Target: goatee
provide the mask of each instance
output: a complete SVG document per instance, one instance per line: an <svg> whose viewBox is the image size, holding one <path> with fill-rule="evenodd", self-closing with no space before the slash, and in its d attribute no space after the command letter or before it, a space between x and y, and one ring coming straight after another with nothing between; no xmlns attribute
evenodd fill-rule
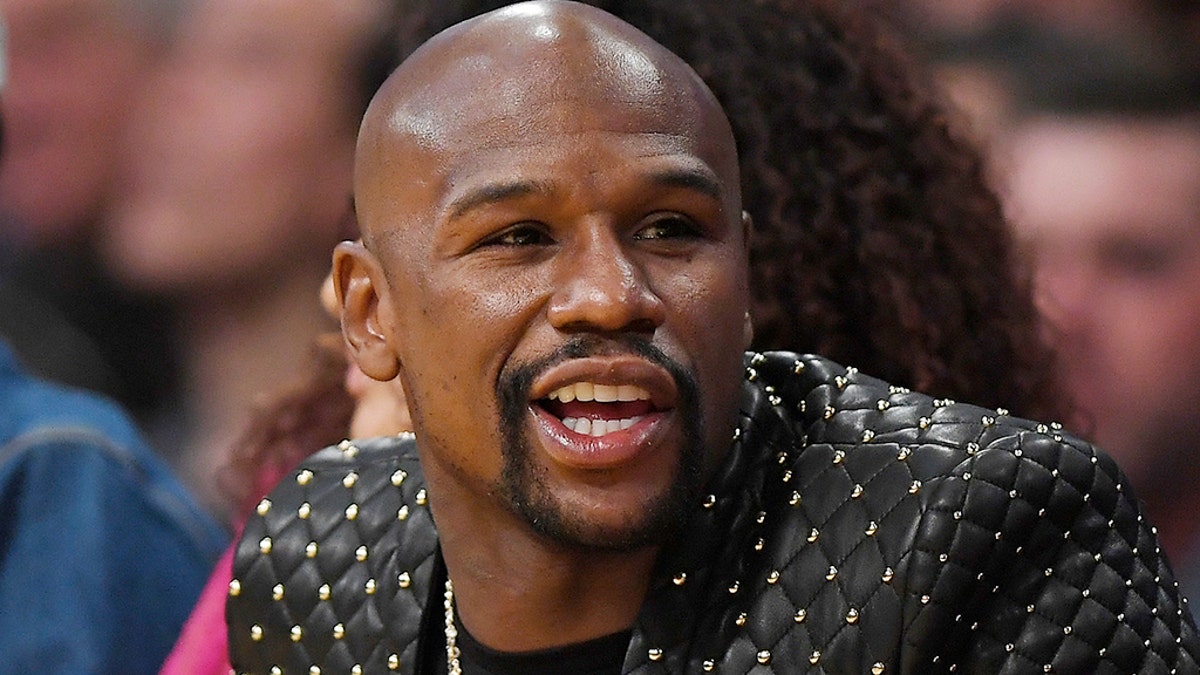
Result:
<svg viewBox="0 0 1200 675"><path fill-rule="evenodd" d="M501 373L496 385L502 431L502 471L499 490L512 509L540 534L562 545L608 551L625 551L665 542L680 530L702 486L704 449L698 385L691 373L649 342L636 336L606 339L595 336L575 336L548 356L534 362L519 364ZM683 440L676 472L665 493L650 496L636 515L620 526L606 526L589 521L584 514L570 512L555 496L545 480L545 470L535 464L530 440L526 434L530 388L537 375L564 360L614 353L634 353L664 368L674 380L678 391L675 413L683 420Z"/></svg>

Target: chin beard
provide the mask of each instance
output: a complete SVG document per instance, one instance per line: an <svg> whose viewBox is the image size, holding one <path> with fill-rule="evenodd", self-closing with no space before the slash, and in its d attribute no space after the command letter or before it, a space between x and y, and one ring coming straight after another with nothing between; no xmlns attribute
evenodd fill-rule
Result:
<svg viewBox="0 0 1200 675"><path fill-rule="evenodd" d="M637 337L627 337L616 340L624 351L632 351L667 370L675 381L679 394L677 410L686 421L678 465L669 487L664 493L652 495L631 511L633 515L619 525L607 525L595 522L563 504L544 480L544 471L534 464L531 443L525 432L529 390L537 374L562 361L612 351L612 342L591 336L580 336L572 339L548 357L516 367L502 375L497 383L503 444L501 450L503 465L498 492L515 512L538 533L557 543L574 547L606 551L628 551L667 541L680 531L688 516L689 508L697 499L703 483L703 422L699 405L699 388L692 374L656 347Z"/></svg>

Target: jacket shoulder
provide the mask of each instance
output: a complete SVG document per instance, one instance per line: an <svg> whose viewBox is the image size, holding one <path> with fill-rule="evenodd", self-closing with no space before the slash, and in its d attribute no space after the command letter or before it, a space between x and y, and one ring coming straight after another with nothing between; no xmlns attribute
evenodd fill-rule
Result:
<svg viewBox="0 0 1200 675"><path fill-rule="evenodd" d="M361 663L369 671L387 671L388 663L405 664L406 672L415 661L419 623L416 619L427 602L436 563L437 540L413 437L408 435L341 443L314 454L265 498L248 521L235 553L232 583L227 608L231 661L237 672L266 673L275 665L287 672L304 672L368 655L379 663Z"/></svg>
<svg viewBox="0 0 1200 675"><path fill-rule="evenodd" d="M803 439L792 473L812 487L796 494L839 505L885 500L891 521L907 507L908 537L899 537L887 520L880 519L880 535L892 540L891 552L904 622L906 667L920 669L935 663L972 670L1035 669L1058 673L1067 662L1090 672L1113 668L1125 672L1149 670L1195 672L1200 642L1155 534L1119 467L1105 453L1055 424L1022 419L997 410L931 397L897 387L816 356L773 353L747 357L748 377L758 378Z"/></svg>

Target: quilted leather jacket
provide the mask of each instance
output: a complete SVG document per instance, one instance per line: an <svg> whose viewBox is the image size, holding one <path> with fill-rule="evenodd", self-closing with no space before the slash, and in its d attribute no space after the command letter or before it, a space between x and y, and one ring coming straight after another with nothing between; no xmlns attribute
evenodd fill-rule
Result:
<svg viewBox="0 0 1200 675"><path fill-rule="evenodd" d="M664 549L627 650L626 673L1200 673L1200 639L1155 537L1115 463L1088 444L1053 426L1011 417L1007 414L910 392L817 357L774 353L748 355L741 419L727 459L711 481L682 538ZM237 673L418 673L428 650L442 650L442 562L412 436L341 444L313 456L258 507L239 544L227 608L232 662Z"/></svg>

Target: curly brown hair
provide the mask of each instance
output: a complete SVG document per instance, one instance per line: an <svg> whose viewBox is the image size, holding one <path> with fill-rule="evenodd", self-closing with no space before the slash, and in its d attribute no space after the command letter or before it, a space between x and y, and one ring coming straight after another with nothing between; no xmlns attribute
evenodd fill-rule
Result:
<svg viewBox="0 0 1200 675"><path fill-rule="evenodd" d="M932 86L873 16L834 0L584 0L630 22L689 62L715 93L729 115L741 155L743 200L755 223L751 254L755 348L814 351L888 380L939 396L1006 408L1028 417L1059 419L1068 411L1053 377L1053 355L1043 338L1028 279L998 200L988 183L984 163L974 145L954 130ZM449 24L509 3L490 0L402 0L401 48L406 53Z"/></svg>
<svg viewBox="0 0 1200 675"><path fill-rule="evenodd" d="M234 446L228 461L218 474L220 489L234 504L235 525L240 525L241 518L252 511L257 501L306 457L321 448L338 442L347 436L356 403L343 386L347 360L341 334L322 334L316 341L310 351L308 364L298 370L296 377L256 405L252 411L250 421Z"/></svg>

